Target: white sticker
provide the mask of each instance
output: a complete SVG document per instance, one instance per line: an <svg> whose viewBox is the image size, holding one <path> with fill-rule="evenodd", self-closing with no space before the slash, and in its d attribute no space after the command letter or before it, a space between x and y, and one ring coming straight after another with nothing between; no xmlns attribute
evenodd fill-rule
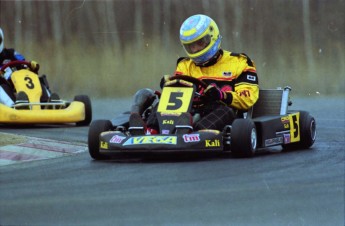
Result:
<svg viewBox="0 0 345 226"><path fill-rule="evenodd" d="M9 67L8 66L5 70L4 76L7 81L11 76L11 75L13 72L11 68Z"/></svg>
<svg viewBox="0 0 345 226"><path fill-rule="evenodd" d="M247 79L251 81L256 81L256 77L252 75L247 75Z"/></svg>

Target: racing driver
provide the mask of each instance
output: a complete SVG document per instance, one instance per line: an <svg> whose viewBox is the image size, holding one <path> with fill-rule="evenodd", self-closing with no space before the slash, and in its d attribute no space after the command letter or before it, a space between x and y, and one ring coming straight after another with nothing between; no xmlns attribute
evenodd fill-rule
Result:
<svg viewBox="0 0 345 226"><path fill-rule="evenodd" d="M205 98L205 103L201 108L195 110L201 115L200 120L196 121L193 126L196 130L207 129L223 130L224 126L232 123L238 113L247 111L257 102L259 95L259 91L258 78L254 62L244 53L235 53L221 49L221 36L217 25L213 19L205 15L197 14L186 19L181 26L180 31L180 41L188 57L183 57L178 59L175 75L187 75L201 80L208 85L204 92ZM141 124L146 130L146 124L140 123L138 107L132 107L132 113L130 117L130 126L136 127ZM140 98L135 96L135 100L141 99L141 104L147 105L148 99L150 99L150 92L146 91L138 91L136 95L142 97ZM152 113L147 122L147 128L153 129L157 129L157 120ZM169 80L169 76L163 76L161 83L161 88ZM140 101L132 105L137 106Z"/></svg>
<svg viewBox="0 0 345 226"><path fill-rule="evenodd" d="M28 101L27 95L23 92L19 92L15 98L12 88L10 88L8 80L10 79L11 75L11 71L8 73L0 74L0 103L6 105L10 107L13 105L15 100L20 101ZM25 57L12 48L4 48L4 33L0 27L0 67L12 61L24 61ZM32 72L38 73L39 68L39 64L35 61L30 61L30 68L34 71ZM47 96L54 96L55 99L58 99L57 94L51 95L48 87L46 85L44 90L41 91L45 91ZM45 82L42 86L48 82L44 81ZM43 76L40 80L45 78Z"/></svg>

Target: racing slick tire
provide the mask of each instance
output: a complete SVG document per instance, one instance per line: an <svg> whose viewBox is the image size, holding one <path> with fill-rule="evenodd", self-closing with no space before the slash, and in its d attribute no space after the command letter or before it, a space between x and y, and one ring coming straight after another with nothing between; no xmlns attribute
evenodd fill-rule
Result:
<svg viewBox="0 0 345 226"><path fill-rule="evenodd" d="M90 98L86 95L78 95L74 97L74 101L78 101L83 103L85 108L85 119L83 121L77 122L76 123L77 126L87 126L91 123L92 117L92 109L91 102Z"/></svg>
<svg viewBox="0 0 345 226"><path fill-rule="evenodd" d="M295 143L286 144L282 145L283 149L283 151L295 150L302 149L307 149L311 147L314 143L316 139L316 123L315 118L305 111L300 111L300 117L299 121L300 129L300 141Z"/></svg>
<svg viewBox="0 0 345 226"><path fill-rule="evenodd" d="M232 154L236 157L252 157L255 153L257 146L257 133L255 125L253 121L249 119L237 119L232 123L231 136L231 150Z"/></svg>
<svg viewBox="0 0 345 226"><path fill-rule="evenodd" d="M107 131L113 130L113 126L110 120L96 120L91 123L91 124L89 128L88 137L88 145L89 153L92 158L96 160L101 160L106 159L106 156L102 154L99 152L100 142L99 136L102 132Z"/></svg>

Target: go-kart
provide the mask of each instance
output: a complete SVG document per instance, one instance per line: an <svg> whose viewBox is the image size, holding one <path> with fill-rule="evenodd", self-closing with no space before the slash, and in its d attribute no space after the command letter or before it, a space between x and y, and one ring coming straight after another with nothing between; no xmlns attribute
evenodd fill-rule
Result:
<svg viewBox="0 0 345 226"><path fill-rule="evenodd" d="M314 117L305 111L287 110L291 103L289 96L290 87L276 89L260 90L260 97L256 104L247 112L238 112L237 117L231 125L224 125L223 131L213 130L194 130L193 124L198 117L193 116L193 121L189 124L179 119L185 114L189 114L196 100L203 96L203 91L207 85L203 82L188 76L179 75L172 77L171 81L166 83L157 99L159 99L157 111L152 111L150 106L141 116L145 120L148 114L157 114L159 125L159 134L136 135L132 132L136 129L128 126L129 112L125 112L112 120L96 120L91 123L88 134L88 143L89 153L92 158L98 160L110 158L113 153L148 153L157 152L161 153L168 152L229 152L236 157L250 157L260 150L279 145L286 149L306 149L312 146L316 138L316 123Z"/></svg>
<svg viewBox="0 0 345 226"><path fill-rule="evenodd" d="M2 66L0 70L0 74L11 73L10 78L6 79L2 76L0 76L0 84L14 101L13 106L8 106L0 103L0 124L51 124L74 123L78 126L85 126L89 125L92 119L92 112L91 101L87 95L79 95L75 96L73 101L68 101L60 99L50 99L48 93L50 92L48 83L45 76L38 76L37 72L31 67L31 63L26 61L13 61ZM16 101L19 93L24 93L27 98L25 101Z"/></svg>

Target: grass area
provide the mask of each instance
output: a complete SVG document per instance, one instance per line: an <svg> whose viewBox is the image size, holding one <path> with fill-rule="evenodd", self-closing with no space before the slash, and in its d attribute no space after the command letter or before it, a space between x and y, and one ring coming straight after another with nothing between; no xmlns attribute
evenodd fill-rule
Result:
<svg viewBox="0 0 345 226"><path fill-rule="evenodd" d="M2 133L0 133L1 138L0 141L0 146L3 146L15 144L19 144L25 142L27 140L26 137L17 135Z"/></svg>
<svg viewBox="0 0 345 226"><path fill-rule="evenodd" d="M132 96L139 88L148 87L154 89L159 89L159 81L163 74L170 74L174 72L177 58L184 55L182 47L177 45L169 50L161 46L148 44L140 48L130 45L122 49L117 46L91 46L81 42L75 41L67 44L59 45L52 42L22 46L17 48L29 59L34 59L41 64L40 74L47 74L51 89L65 98L79 94L87 94L94 98L103 97L125 97ZM268 88L283 87L287 85L291 86L294 94L303 96L317 93L324 95L344 94L345 86L344 76L345 66L345 56L342 43L334 43L326 49L314 49L313 58L308 60L301 46L291 46L282 49L276 48L262 50L258 49L244 49L243 52L247 53L256 63L261 87Z"/></svg>

